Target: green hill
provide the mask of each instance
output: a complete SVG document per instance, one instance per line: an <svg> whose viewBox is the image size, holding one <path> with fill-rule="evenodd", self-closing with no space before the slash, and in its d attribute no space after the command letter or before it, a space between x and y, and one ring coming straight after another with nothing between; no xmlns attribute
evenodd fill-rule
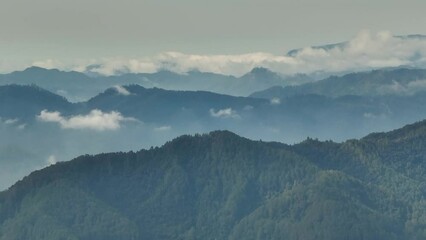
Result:
<svg viewBox="0 0 426 240"><path fill-rule="evenodd" d="M218 131L203 135L182 136L160 147L136 152L100 154L95 156L85 155L68 162L62 162L33 173L0 194L0 239L91 239L305 239L352 239L356 240L365 239L422 239L426 237L425 165L426 147L426 122L420 122L389 133L372 134L360 140L351 140L341 144L310 139L293 146L282 144L248 140L226 131Z"/></svg>

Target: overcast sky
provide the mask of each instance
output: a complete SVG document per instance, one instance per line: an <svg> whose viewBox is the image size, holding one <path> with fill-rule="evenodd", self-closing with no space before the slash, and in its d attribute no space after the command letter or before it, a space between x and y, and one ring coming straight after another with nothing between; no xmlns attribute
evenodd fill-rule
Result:
<svg viewBox="0 0 426 240"><path fill-rule="evenodd" d="M89 0L0 0L0 60L3 68L39 60L50 59L66 60L111 57L133 57L149 56L167 51L174 51L192 54L237 54L255 52L267 52L275 54L283 54L293 48L344 41L350 39L361 30L368 29L374 32L386 30L398 35L418 33L426 33L424 25L426 21L426 1L420 0L249 0Z"/></svg>

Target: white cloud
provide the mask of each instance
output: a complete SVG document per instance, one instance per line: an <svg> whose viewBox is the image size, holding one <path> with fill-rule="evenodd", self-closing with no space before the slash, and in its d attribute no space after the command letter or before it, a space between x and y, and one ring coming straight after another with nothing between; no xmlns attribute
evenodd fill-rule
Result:
<svg viewBox="0 0 426 240"><path fill-rule="evenodd" d="M210 109L209 111L211 116L217 118L237 118L241 117L236 113L237 112L231 109L233 108L228 108L224 109L221 109L216 111L215 109Z"/></svg>
<svg viewBox="0 0 426 240"><path fill-rule="evenodd" d="M113 111L109 113L105 113L99 110L95 109L86 115L80 115L68 117L63 117L59 111L51 112L44 110L36 117L43 122L54 122L59 124L62 128L67 129L88 129L100 131L109 130L115 130L121 127L120 123L124 121L135 121L135 119L123 117L121 113Z"/></svg>
<svg viewBox="0 0 426 240"><path fill-rule="evenodd" d="M154 131L162 132L166 131L170 131L171 130L171 126L162 126L154 128Z"/></svg>
<svg viewBox="0 0 426 240"><path fill-rule="evenodd" d="M47 160L48 165L53 165L57 163L57 159L56 159L55 155L50 155L47 159Z"/></svg>
<svg viewBox="0 0 426 240"><path fill-rule="evenodd" d="M365 112L363 115L364 118L369 119L380 119L378 118L382 119L386 119L387 118L387 114L385 113L379 113L377 114L369 112Z"/></svg>
<svg viewBox="0 0 426 240"><path fill-rule="evenodd" d="M12 119L1 120L3 119L1 117L0 120L0 124L3 124L15 127L17 129L21 130L25 129L26 125L27 124L19 124L19 122L20 120L16 118Z"/></svg>
<svg viewBox="0 0 426 240"><path fill-rule="evenodd" d="M6 119L4 123L7 124L13 124L18 122L20 120L16 119L7 119L7 121Z"/></svg>
<svg viewBox="0 0 426 240"><path fill-rule="evenodd" d="M273 105L277 105L281 104L281 102L280 98L274 97L276 98L272 98L270 101L271 104Z"/></svg>
<svg viewBox="0 0 426 240"><path fill-rule="evenodd" d="M117 92L118 94L122 95L127 96L131 94L125 87L119 85L115 85L117 86L114 86L114 88Z"/></svg>
<svg viewBox="0 0 426 240"><path fill-rule="evenodd" d="M66 90L59 89L61 90L57 90L56 92L57 94L65 96L69 94L68 93Z"/></svg>
<svg viewBox="0 0 426 240"><path fill-rule="evenodd" d="M188 54L177 52L166 52L154 56L131 59L119 58L109 58L83 61L66 64L51 59L33 63L33 65L49 68L58 68L68 70L85 71L90 67L90 71L104 75L113 75L121 73L139 73L143 72L150 73L164 69L180 73L184 73L196 69L201 71L234 75L238 76L246 73L255 67L265 67L277 72L286 74L309 73L321 71L332 72L365 70L374 68L393 67L404 65L419 67L426 67L426 38L414 38L395 37L389 32L385 31L374 33L365 30L360 32L352 39L345 43L324 49L322 48L306 47L294 52L290 55L279 55L262 52L232 55L210 55Z"/></svg>

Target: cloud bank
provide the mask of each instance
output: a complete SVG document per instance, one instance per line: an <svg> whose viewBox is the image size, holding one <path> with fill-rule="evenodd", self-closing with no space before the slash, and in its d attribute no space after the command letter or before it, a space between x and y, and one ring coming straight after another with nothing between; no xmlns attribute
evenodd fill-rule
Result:
<svg viewBox="0 0 426 240"><path fill-rule="evenodd" d="M236 113L236 111L231 108L227 108L225 109L221 109L216 111L215 109L210 109L209 111L211 116L216 118L220 118L224 119L229 118L237 118L241 117Z"/></svg>
<svg viewBox="0 0 426 240"><path fill-rule="evenodd" d="M55 111L51 112L44 110L37 116L37 119L44 122L50 122L57 123L64 129L87 129L99 131L111 130L115 130L121 127L120 123L124 121L133 121L136 119L123 117L121 113L113 111L109 113L105 113L99 110L95 109L86 115L79 115L68 117L62 116L60 112Z"/></svg>
<svg viewBox="0 0 426 240"><path fill-rule="evenodd" d="M392 33L385 31L374 33L367 31L361 31L352 39L347 42L323 47L307 47L281 55L259 52L235 55L206 55L188 54L177 52L165 52L153 57L148 57L136 59L110 58L86 61L70 64L65 64L51 59L36 62L32 65L50 68L55 68L80 71L89 71L93 73L104 75L113 75L125 73L150 73L162 70L168 70L179 73L184 73L193 70L239 76L248 72L255 67L265 67L282 74L311 73L322 71L329 72L336 72L353 71L387 67L395 67L403 65L417 67L426 67L426 37L420 35L404 37L395 37Z"/></svg>

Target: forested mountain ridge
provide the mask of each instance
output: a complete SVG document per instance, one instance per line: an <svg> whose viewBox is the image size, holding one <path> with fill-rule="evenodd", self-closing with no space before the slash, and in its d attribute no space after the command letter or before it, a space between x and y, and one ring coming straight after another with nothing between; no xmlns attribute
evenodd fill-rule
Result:
<svg viewBox="0 0 426 240"><path fill-rule="evenodd" d="M372 134L360 140L350 140L340 144L329 141L323 142L311 139L295 145L248 140L227 131L216 131L209 134L190 136L184 135L160 147L134 152L101 154L93 156L85 155L68 162L62 162L33 173L4 192L0 193L0 239L231 239L387 239L424 239L426 222L425 177L426 122L422 121L388 133Z"/></svg>

